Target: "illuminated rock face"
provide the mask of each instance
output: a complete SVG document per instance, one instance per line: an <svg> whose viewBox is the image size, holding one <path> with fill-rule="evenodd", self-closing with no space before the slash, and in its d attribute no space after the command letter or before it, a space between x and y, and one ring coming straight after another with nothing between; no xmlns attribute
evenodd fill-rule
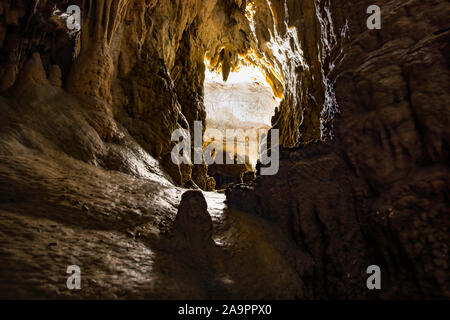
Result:
<svg viewBox="0 0 450 320"><path fill-rule="evenodd" d="M274 97L272 89L265 79L261 71L254 67L242 67L236 72L230 73L227 82L223 82L220 75L207 70L205 80L205 104L207 115L207 124L208 128L226 129L243 128L267 128L271 126L271 119L274 114L275 109L279 104L279 100Z"/></svg>
<svg viewBox="0 0 450 320"><path fill-rule="evenodd" d="M244 135L240 135L237 139L237 144L244 145L247 140L249 145L253 146L245 155L239 154L243 157L247 156L251 164L255 165L258 157L257 152L259 132L267 132L271 125L271 119L280 100L275 98L271 86L267 83L265 78L261 71L255 67L247 66L241 68L235 72L230 73L227 82L223 82L222 76L208 70L206 71L205 84L205 101L207 130L205 134L205 141L211 141L208 129L216 129L220 130L225 138L227 129L236 130L242 129L242 132L248 133L248 138ZM222 143L215 143L216 148L222 149ZM224 150L228 153L234 153L234 150Z"/></svg>

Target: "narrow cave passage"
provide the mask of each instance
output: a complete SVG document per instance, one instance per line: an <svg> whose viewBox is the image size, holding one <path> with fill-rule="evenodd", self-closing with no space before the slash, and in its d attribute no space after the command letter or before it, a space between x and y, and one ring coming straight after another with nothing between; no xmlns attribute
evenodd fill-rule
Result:
<svg viewBox="0 0 450 320"><path fill-rule="evenodd" d="M204 100L207 114L206 123L206 130L204 138L205 143L211 143L216 151L215 156L223 154L224 164L215 163L209 166L209 175L215 178L218 189L223 188L226 184L240 182L240 180L245 179L244 175L247 171L247 179L251 179L258 159L259 137L260 133L267 133L271 126L271 119L275 112L275 108L279 106L281 99L275 97L272 88L267 81L263 71L253 65L243 62L230 75L225 83L221 74L206 67L205 78L205 93ZM226 141L230 134L231 130L236 137L235 142L231 141L232 149L230 149L230 140ZM234 165L226 165L227 159L233 159ZM222 136L222 141L218 141L217 135Z"/></svg>

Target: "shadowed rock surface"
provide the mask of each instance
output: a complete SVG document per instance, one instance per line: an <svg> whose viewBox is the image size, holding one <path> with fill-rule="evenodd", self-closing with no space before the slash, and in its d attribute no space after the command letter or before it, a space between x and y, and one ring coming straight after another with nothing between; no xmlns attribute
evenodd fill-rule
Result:
<svg viewBox="0 0 450 320"><path fill-rule="evenodd" d="M382 1L382 30L368 30L366 25L368 1L267 0L93 0L0 1L0 298L181 299L448 299L449 157L449 5L447 1ZM207 121L204 100L205 58L211 70L226 78L244 61L261 69L275 96L282 99L272 119L272 127L280 130L280 170L276 176L259 176L253 181L228 187L226 196L214 191L214 177L209 177L206 165L173 165L171 133L176 129L186 128L193 135L194 121ZM81 31L70 36L62 14L53 14L55 7L64 13L68 5L79 5L82 10ZM374 264L382 269L382 290L366 290L367 266ZM82 268L82 291L67 290L67 267L74 264ZM197 186L205 191L186 190Z"/></svg>
<svg viewBox="0 0 450 320"><path fill-rule="evenodd" d="M212 221L207 209L207 204L202 192L198 190L196 191L188 191L183 194L178 208L178 212L174 222L174 227L177 233L181 235L186 243L188 248L194 251L197 250L201 250L212 244Z"/></svg>

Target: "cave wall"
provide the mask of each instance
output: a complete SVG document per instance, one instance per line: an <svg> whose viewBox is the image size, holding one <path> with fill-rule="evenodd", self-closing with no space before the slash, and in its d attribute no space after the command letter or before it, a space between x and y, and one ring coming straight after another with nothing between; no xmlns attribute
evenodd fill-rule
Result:
<svg viewBox="0 0 450 320"><path fill-rule="evenodd" d="M216 53L223 44L231 43L240 29L235 17L243 22L245 18L239 5L232 1L152 1L144 0L88 1L3 1L0 5L0 52L1 56L0 93L10 91L17 85L16 81L26 64L35 53L39 53L44 69L50 78L56 72L59 85L67 92L77 97L84 106L100 113L99 120L92 120L91 124L105 142L118 142L121 135L116 124L123 125L143 148L162 162L176 183L182 185L192 178L202 189L212 189L213 183L206 175L206 165L193 166L189 165L175 166L170 160L170 152L174 144L169 139L176 128L191 128L195 120L205 121L206 115L203 102L204 60L206 48ZM52 14L56 8L63 13L69 4L80 5L82 12L81 32L69 37L64 19ZM232 46L241 47L242 37Z"/></svg>
<svg viewBox="0 0 450 320"><path fill-rule="evenodd" d="M53 16L52 14L55 3L66 8L70 1L60 1L56 2L44 1L27 1L21 0L17 1L5 0L0 3L0 92L3 92L13 86L18 77L21 70L34 52L39 52L42 60L45 64L47 73L49 73L52 65L58 65L61 70L65 78L71 69L74 54L77 50L76 37L69 38L66 32L65 23Z"/></svg>
<svg viewBox="0 0 450 320"><path fill-rule="evenodd" d="M293 113L286 105L282 105L277 119L279 128L285 132L297 128L300 132L300 141L282 141L285 146L296 145L296 148L282 150L278 176L260 177L251 186L238 186L227 191L229 204L265 217L282 225L299 247L298 271L311 297L327 298L344 296L390 298L430 298L449 297L448 278L448 148L449 26L446 20L450 9L446 1L385 1L378 4L382 9L382 30L368 30L366 25L368 1L317 1L316 14L321 30L321 53L325 59L316 61L321 65L326 94L322 97L323 109L303 116L304 120L289 124ZM370 293L365 286L366 267L373 264L380 265L382 272L382 290ZM324 131L319 132L316 117L319 111ZM320 136L329 143L318 142L306 145L310 137L317 141Z"/></svg>
<svg viewBox="0 0 450 320"><path fill-rule="evenodd" d="M288 31L282 22L284 9L282 2L229 0L206 1L192 0L187 1L139 0L95 0L56 1L3 1L0 6L0 51L1 57L0 92L5 92L13 88L25 64L35 52L39 54L48 77L56 78L57 85L80 100L81 104L104 115L91 123L104 141L113 143L119 141L121 135L116 124L122 125L144 149L161 161L176 183L182 185L192 179L203 189L212 188L212 180L207 178L205 165L173 165L170 159L170 152L174 144L170 139L171 133L178 128L192 129L194 120L206 121L206 114L203 102L204 62L206 58L215 71L223 73L224 80L243 58L263 69L277 96L282 97L284 90L284 72L290 63L289 59L281 63L267 43L276 34L279 43L290 39L281 40L280 35ZM81 31L70 36L61 13L70 5L79 5L82 12ZM248 10L250 2L256 10L252 20ZM289 110L297 110L295 104L287 103ZM292 52L291 48L282 54L285 58ZM284 136L288 137L291 132L287 130ZM58 14L54 14L55 9L61 10Z"/></svg>

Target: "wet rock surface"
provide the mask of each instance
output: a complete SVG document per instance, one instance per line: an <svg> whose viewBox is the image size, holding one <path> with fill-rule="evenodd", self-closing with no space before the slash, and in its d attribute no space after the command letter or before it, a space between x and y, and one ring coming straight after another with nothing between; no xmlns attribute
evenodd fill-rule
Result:
<svg viewBox="0 0 450 320"><path fill-rule="evenodd" d="M449 46L448 3L444 1L390 1L382 4L382 30L367 30L365 13L370 1L261 0L245 1L223 0L194 0L16 1L0 1L0 294L1 298L207 299L255 299L448 298L448 228ZM188 191L180 186L213 190L214 182L203 165L174 165L170 160L172 131L183 127L192 133L194 120L205 122L204 89L205 60L226 79L242 58L262 69L276 96L283 99L271 122L280 132L282 149L278 175L258 177L252 182L227 188L226 196L214 192ZM82 6L82 32L70 37L64 20L52 15L55 6L64 12L69 3ZM378 264L383 272L383 291L368 291L365 285L367 265ZM82 291L66 290L67 266L74 264L82 267ZM242 168L233 167L233 182L241 182Z"/></svg>

